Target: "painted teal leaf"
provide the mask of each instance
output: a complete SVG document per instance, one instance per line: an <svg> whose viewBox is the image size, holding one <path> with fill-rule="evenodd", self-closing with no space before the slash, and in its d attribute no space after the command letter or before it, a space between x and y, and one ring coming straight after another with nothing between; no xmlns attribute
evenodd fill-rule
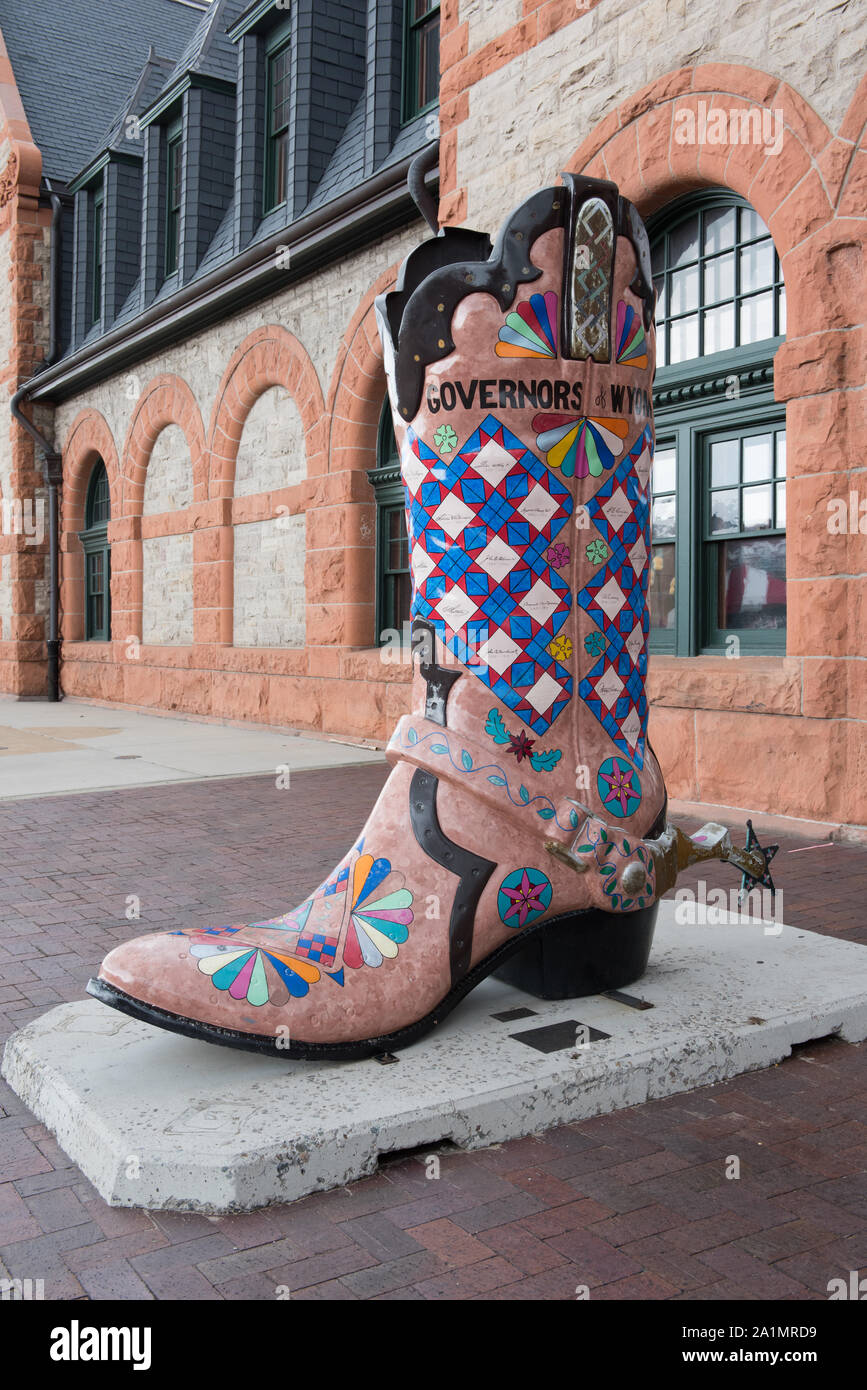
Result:
<svg viewBox="0 0 867 1390"><path fill-rule="evenodd" d="M532 767L538 771L552 771L562 756L561 750L548 750L543 752L536 752L532 753L530 759Z"/></svg>
<svg viewBox="0 0 867 1390"><path fill-rule="evenodd" d="M463 766L466 770L471 770L473 766L473 761L471 755L465 750L461 750L461 759Z"/></svg>
<svg viewBox="0 0 867 1390"><path fill-rule="evenodd" d="M519 789L519 795L521 799L525 804L529 802L530 797L527 788L522 784Z"/></svg>
<svg viewBox="0 0 867 1390"><path fill-rule="evenodd" d="M445 754L449 751L446 745L437 743L439 744L431 744L431 751L436 754Z"/></svg>
<svg viewBox="0 0 867 1390"><path fill-rule="evenodd" d="M407 734L407 742L411 745L415 745L418 741L418 733L414 728L410 727Z"/></svg>
<svg viewBox="0 0 867 1390"><path fill-rule="evenodd" d="M603 875L612 875L616 872L612 865L603 865L599 872Z"/></svg>
<svg viewBox="0 0 867 1390"><path fill-rule="evenodd" d="M578 852L589 853L593 853L593 846L587 843L578 846Z"/></svg>
<svg viewBox="0 0 867 1390"><path fill-rule="evenodd" d="M602 841L607 841L608 838L606 829L604 827L600 827L600 837Z"/></svg>
<svg viewBox="0 0 867 1390"><path fill-rule="evenodd" d="M574 808L570 808L569 817L571 829L577 828L579 821L578 814Z"/></svg>
<svg viewBox="0 0 867 1390"><path fill-rule="evenodd" d="M490 783L496 786L507 786L506 779L503 777L495 775L489 775L487 779Z"/></svg>
<svg viewBox="0 0 867 1390"><path fill-rule="evenodd" d="M506 744L509 740L509 735L506 729L502 718L497 710L494 708L489 711L485 726L485 732L492 737L497 744Z"/></svg>
<svg viewBox="0 0 867 1390"><path fill-rule="evenodd" d="M630 854L630 848L628 842L624 839L622 843L623 845L623 849L626 854Z"/></svg>
<svg viewBox="0 0 867 1390"><path fill-rule="evenodd" d="M543 808L538 811L538 815L545 820L550 820L554 817L555 813L554 808Z"/></svg>

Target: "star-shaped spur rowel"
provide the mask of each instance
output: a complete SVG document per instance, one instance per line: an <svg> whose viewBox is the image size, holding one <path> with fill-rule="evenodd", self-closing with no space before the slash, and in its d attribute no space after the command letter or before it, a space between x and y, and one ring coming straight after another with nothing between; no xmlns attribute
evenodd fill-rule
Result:
<svg viewBox="0 0 867 1390"><path fill-rule="evenodd" d="M742 874L740 897L759 884L769 889L773 899L775 895L775 886L768 866L778 851L780 845L761 846L753 828L752 822L749 818L746 823L747 828L746 851L762 857L764 861L764 872L759 875L753 875L745 871Z"/></svg>

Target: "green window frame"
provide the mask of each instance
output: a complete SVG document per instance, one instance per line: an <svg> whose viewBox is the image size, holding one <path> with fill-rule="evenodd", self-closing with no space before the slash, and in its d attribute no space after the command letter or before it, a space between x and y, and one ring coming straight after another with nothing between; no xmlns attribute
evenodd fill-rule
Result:
<svg viewBox="0 0 867 1390"><path fill-rule="evenodd" d="M266 46L266 131L263 210L266 214L286 202L288 194L288 153L290 110L290 75L291 53L290 21L288 20L273 32Z"/></svg>
<svg viewBox="0 0 867 1390"><path fill-rule="evenodd" d="M109 641L111 637L111 597L110 593L111 561L107 532L110 519L110 489L104 461L98 459L93 468L88 485L85 508L85 530L79 534L84 552L85 618L85 640L90 641Z"/></svg>
<svg viewBox="0 0 867 1390"><path fill-rule="evenodd" d="M744 654L785 653L785 409L773 397L773 360L785 332L785 292L778 257L768 230L747 202L725 189L712 189L680 199L652 220L649 228L657 303L658 369L654 384L656 447L652 475L653 512L650 590L650 651L685 656L725 652L735 635Z"/></svg>
<svg viewBox="0 0 867 1390"><path fill-rule="evenodd" d="M167 128L166 137L165 233L165 276L170 276L178 270L180 246L180 232L182 189L182 128L180 118Z"/></svg>
<svg viewBox="0 0 867 1390"><path fill-rule="evenodd" d="M410 616L412 588L406 520L406 495L401 476L401 466L395 438L389 402L387 397L379 421L376 468L367 471L373 486L376 504L376 645L381 646L389 642L386 633L397 631L403 644L410 641Z"/></svg>
<svg viewBox="0 0 867 1390"><path fill-rule="evenodd" d="M404 49L402 102L404 123L437 105L439 93L440 0L404 0Z"/></svg>
<svg viewBox="0 0 867 1390"><path fill-rule="evenodd" d="M104 214L104 181L92 193L92 213L90 266L91 312L90 322L91 327L100 322L102 314L103 290L103 248L105 219Z"/></svg>

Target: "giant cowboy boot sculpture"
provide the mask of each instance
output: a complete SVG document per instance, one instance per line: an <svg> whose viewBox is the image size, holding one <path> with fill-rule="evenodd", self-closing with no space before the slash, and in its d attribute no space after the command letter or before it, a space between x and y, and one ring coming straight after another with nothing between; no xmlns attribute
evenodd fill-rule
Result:
<svg viewBox="0 0 867 1390"><path fill-rule="evenodd" d="M768 881L769 849L735 849L723 828L710 825L692 840L665 824L666 790L646 733L647 602L654 351L653 298L646 233L633 207L608 183L564 176L564 183L536 193L509 218L494 248L483 234L451 229L423 243L403 265L397 289L376 304L406 492L416 654L413 713L401 719L387 749L394 768L357 842L329 877L300 907L270 922L148 935L112 951L89 988L96 997L141 1019L209 1041L309 1058L356 1058L402 1047L438 1024L472 987L493 972L544 997L567 997L625 985L641 975L648 959L659 897L687 864L710 856L733 859L749 884Z"/></svg>

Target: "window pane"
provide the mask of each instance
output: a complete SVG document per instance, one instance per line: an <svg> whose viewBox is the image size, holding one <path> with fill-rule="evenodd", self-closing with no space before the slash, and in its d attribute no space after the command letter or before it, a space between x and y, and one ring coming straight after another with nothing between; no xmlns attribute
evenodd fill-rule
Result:
<svg viewBox="0 0 867 1390"><path fill-rule="evenodd" d="M667 365L667 329L665 323L660 323L658 327L656 342L656 362L657 368Z"/></svg>
<svg viewBox="0 0 867 1390"><path fill-rule="evenodd" d="M710 304L733 297L735 292L734 269L734 253L729 253L714 258L706 262L704 268L704 302Z"/></svg>
<svg viewBox="0 0 867 1390"><path fill-rule="evenodd" d="M743 482L750 482L768 479L773 475L772 461L773 455L773 436L769 434L745 437L743 441Z"/></svg>
<svg viewBox="0 0 867 1390"><path fill-rule="evenodd" d="M676 450L672 448L660 448L654 455L652 467L652 490L654 495L674 492L676 484Z"/></svg>
<svg viewBox="0 0 867 1390"><path fill-rule="evenodd" d="M92 612L93 630L96 632L102 632L104 625L104 600L101 593L94 596L92 603Z"/></svg>
<svg viewBox="0 0 867 1390"><path fill-rule="evenodd" d="M720 599L718 621L722 629L780 629L785 627L786 615L785 543L784 536L727 543L720 547Z"/></svg>
<svg viewBox="0 0 867 1390"><path fill-rule="evenodd" d="M697 259L699 251L699 235L698 216L693 216L672 231L669 237L669 265L677 266Z"/></svg>
<svg viewBox="0 0 867 1390"><path fill-rule="evenodd" d="M772 490L770 485L745 488L743 494L743 530L759 530L770 529L772 525Z"/></svg>
<svg viewBox="0 0 867 1390"><path fill-rule="evenodd" d="M778 331L780 336L785 335L786 331L786 294L785 287L781 287L778 293Z"/></svg>
<svg viewBox="0 0 867 1390"><path fill-rule="evenodd" d="M438 17L421 31L419 53L419 108L424 107L435 100L439 86L439 19Z"/></svg>
<svg viewBox="0 0 867 1390"><path fill-rule="evenodd" d="M737 489L727 491L715 492L711 494L710 507L710 533L719 533L739 530L739 493Z"/></svg>
<svg viewBox="0 0 867 1390"><path fill-rule="evenodd" d="M412 19L417 20L422 18L440 5L438 0L413 0L412 13Z"/></svg>
<svg viewBox="0 0 867 1390"><path fill-rule="evenodd" d="M665 284L664 276L659 276L652 281L657 292L656 316L657 322L664 318L666 313Z"/></svg>
<svg viewBox="0 0 867 1390"><path fill-rule="evenodd" d="M735 209L731 208L713 210L705 214L705 225L704 248L706 255L733 246L735 238Z"/></svg>
<svg viewBox="0 0 867 1390"><path fill-rule="evenodd" d="M740 208L740 240L746 241L770 234L766 225L753 208Z"/></svg>
<svg viewBox="0 0 867 1390"><path fill-rule="evenodd" d="M687 318L673 321L670 326L671 363L687 360L698 356L698 316L692 316Z"/></svg>
<svg viewBox="0 0 867 1390"><path fill-rule="evenodd" d="M289 124L289 48L287 47L272 59L271 72L272 105L271 114L271 130L274 134Z"/></svg>
<svg viewBox="0 0 867 1390"><path fill-rule="evenodd" d="M388 518L388 549L386 565L389 570L406 570L408 566L408 547L404 516L402 510L395 509L390 512Z"/></svg>
<svg viewBox="0 0 867 1390"><path fill-rule="evenodd" d="M774 253L772 241L768 240L743 248L740 252L740 290L743 295L763 288L773 283L774 277Z"/></svg>
<svg viewBox="0 0 867 1390"><path fill-rule="evenodd" d="M698 266L693 266L686 269L674 272L670 279L670 289L671 299L670 312L674 315L698 308L699 298L699 273Z"/></svg>
<svg viewBox="0 0 867 1390"><path fill-rule="evenodd" d="M652 548L652 560L650 572L648 595L651 626L656 628L673 629L675 625L675 567L676 547L672 544L656 545Z"/></svg>
<svg viewBox="0 0 867 1390"><path fill-rule="evenodd" d="M786 522L786 487L784 482L776 483L776 518L775 523L778 528L785 528Z"/></svg>
<svg viewBox="0 0 867 1390"><path fill-rule="evenodd" d="M779 431L776 435L776 476L781 477L786 477L786 435L785 431Z"/></svg>
<svg viewBox="0 0 867 1390"><path fill-rule="evenodd" d="M654 541L658 541L675 537L675 497L664 497L654 500L652 506L652 533Z"/></svg>
<svg viewBox="0 0 867 1390"><path fill-rule="evenodd" d="M716 442L711 445L711 484L712 488L735 485L739 482L739 442L735 439Z"/></svg>
<svg viewBox="0 0 867 1390"><path fill-rule="evenodd" d="M273 205L276 206L286 200L287 192L287 153L288 133L284 131L274 140L273 149L274 168L273 173L274 184L273 199Z"/></svg>
<svg viewBox="0 0 867 1390"><path fill-rule="evenodd" d="M773 336L773 290L756 296L742 302L740 308L740 340L742 345L762 340Z"/></svg>
<svg viewBox="0 0 867 1390"><path fill-rule="evenodd" d="M706 311L704 317L704 351L705 355L730 349L735 346L735 317L733 304L728 304Z"/></svg>

